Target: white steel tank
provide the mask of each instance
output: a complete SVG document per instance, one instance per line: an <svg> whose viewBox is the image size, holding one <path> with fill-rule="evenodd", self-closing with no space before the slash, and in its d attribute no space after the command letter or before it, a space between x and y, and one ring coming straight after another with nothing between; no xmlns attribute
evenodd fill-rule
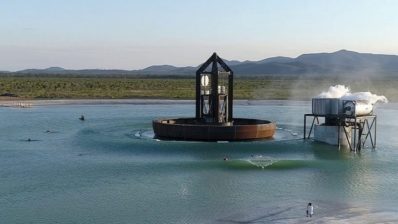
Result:
<svg viewBox="0 0 398 224"><path fill-rule="evenodd" d="M373 105L368 102L369 101L363 100L344 100L337 98L312 98L312 114L320 116L336 116L340 115L351 116L360 116L371 115L373 111Z"/></svg>

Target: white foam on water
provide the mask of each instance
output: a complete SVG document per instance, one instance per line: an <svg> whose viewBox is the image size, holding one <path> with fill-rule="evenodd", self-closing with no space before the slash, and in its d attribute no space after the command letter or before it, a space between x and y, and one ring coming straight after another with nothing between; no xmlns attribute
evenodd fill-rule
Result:
<svg viewBox="0 0 398 224"><path fill-rule="evenodd" d="M141 133L142 132L138 131L134 134L135 137L140 138L141 137Z"/></svg>
<svg viewBox="0 0 398 224"><path fill-rule="evenodd" d="M248 160L249 163L255 166L260 167L263 169L269 166L278 161L278 160L268 157L264 157L260 155L259 156L255 156L251 159Z"/></svg>

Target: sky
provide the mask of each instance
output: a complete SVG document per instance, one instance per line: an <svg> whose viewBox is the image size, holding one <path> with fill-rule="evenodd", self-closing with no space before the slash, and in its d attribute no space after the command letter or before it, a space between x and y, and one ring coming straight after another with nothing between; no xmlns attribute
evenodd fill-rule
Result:
<svg viewBox="0 0 398 224"><path fill-rule="evenodd" d="M398 1L394 0L197 0L193 1L183 0L25 0L0 0L0 70L14 71L29 68L45 68L55 66L71 69L99 68L104 69L140 69L152 65L169 64L179 66L195 66L205 61L213 52L217 52L221 57L230 60L258 60L275 56L283 56L296 57L304 53L333 52L342 49L371 53L398 54Z"/></svg>

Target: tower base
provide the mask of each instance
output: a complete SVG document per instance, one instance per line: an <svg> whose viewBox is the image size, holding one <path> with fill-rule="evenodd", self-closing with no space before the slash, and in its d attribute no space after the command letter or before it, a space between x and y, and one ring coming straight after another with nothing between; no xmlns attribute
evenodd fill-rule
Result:
<svg viewBox="0 0 398 224"><path fill-rule="evenodd" d="M266 120L235 118L232 123L220 123L222 124L209 123L193 118L178 118L176 119L168 119L154 120L152 123L155 134L155 138L161 139L201 141L235 141L256 140L270 138L275 134L276 124Z"/></svg>

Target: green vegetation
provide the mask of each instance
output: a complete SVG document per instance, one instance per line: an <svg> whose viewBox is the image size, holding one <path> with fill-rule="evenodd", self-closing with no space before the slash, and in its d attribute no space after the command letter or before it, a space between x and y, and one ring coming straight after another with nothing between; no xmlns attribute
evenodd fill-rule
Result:
<svg viewBox="0 0 398 224"><path fill-rule="evenodd" d="M94 77L90 78L66 77L18 77L4 76L0 78L0 94L11 93L16 95L20 98L27 99L62 99L66 98L75 99L100 98L113 98L117 99L130 98L148 98L189 99L194 99L195 89L194 77L165 77L161 78L157 77L148 78L136 77L121 78L119 77ZM371 91L380 95L384 95L392 101L398 101L398 80L364 80L360 81L354 80L325 80L313 78L282 77L253 77L251 78L236 78L235 81L234 95L236 99L289 99L308 100L313 96L318 94L322 91L327 89L330 85L343 84L350 86L353 91Z"/></svg>

